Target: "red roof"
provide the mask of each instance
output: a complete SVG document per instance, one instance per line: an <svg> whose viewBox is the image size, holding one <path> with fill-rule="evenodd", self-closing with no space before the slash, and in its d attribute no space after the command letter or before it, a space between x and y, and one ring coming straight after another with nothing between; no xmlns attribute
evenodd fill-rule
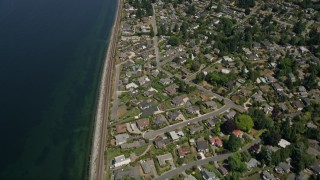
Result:
<svg viewBox="0 0 320 180"><path fill-rule="evenodd" d="M148 126L149 126L149 120L147 119L139 119L141 120L137 120L136 122L139 128L142 129L140 128L144 128Z"/></svg>
<svg viewBox="0 0 320 180"><path fill-rule="evenodd" d="M214 137L210 139L210 143L213 145L218 146L222 146L223 145L222 140L218 137Z"/></svg>
<svg viewBox="0 0 320 180"><path fill-rule="evenodd" d="M123 133L125 133L127 129L126 128L126 124L119 124L117 125L116 126L116 131L118 134Z"/></svg>
<svg viewBox="0 0 320 180"><path fill-rule="evenodd" d="M238 137L243 135L243 132L240 130L235 130L234 129L233 134Z"/></svg>
<svg viewBox="0 0 320 180"><path fill-rule="evenodd" d="M189 148L187 147L182 147L177 149L179 156L184 156L190 153L191 152Z"/></svg>

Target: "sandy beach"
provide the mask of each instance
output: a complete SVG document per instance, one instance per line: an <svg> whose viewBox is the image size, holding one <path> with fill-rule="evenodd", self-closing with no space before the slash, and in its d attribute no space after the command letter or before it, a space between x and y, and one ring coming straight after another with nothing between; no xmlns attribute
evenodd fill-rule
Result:
<svg viewBox="0 0 320 180"><path fill-rule="evenodd" d="M114 58L117 42L117 36L119 29L121 17L122 0L119 0L117 10L113 27L110 35L108 48L105 59L103 69L101 76L98 101L96 113L94 130L90 160L89 179L92 180L96 180L105 179L105 167L104 156L107 132L107 127L109 115L109 110L112 91L112 83L114 67L115 58Z"/></svg>

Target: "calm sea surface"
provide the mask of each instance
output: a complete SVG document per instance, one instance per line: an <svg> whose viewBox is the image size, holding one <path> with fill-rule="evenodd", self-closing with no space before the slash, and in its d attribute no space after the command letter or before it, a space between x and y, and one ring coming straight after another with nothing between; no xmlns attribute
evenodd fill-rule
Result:
<svg viewBox="0 0 320 180"><path fill-rule="evenodd" d="M95 111L95 105L100 73L104 55L113 22L117 4L117 0L0 0L0 140L0 179L8 180L15 179L47 180L54 179L73 179L77 180L86 179L88 171L88 159L90 151L90 144Z"/></svg>

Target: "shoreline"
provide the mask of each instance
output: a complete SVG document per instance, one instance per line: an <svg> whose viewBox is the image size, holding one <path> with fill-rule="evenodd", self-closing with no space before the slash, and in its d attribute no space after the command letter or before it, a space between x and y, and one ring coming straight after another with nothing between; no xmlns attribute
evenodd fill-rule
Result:
<svg viewBox="0 0 320 180"><path fill-rule="evenodd" d="M117 39L121 17L122 0L118 0L117 8L112 29L111 33L109 37L109 42L108 47L103 65L103 69L100 78L101 78L99 86L98 101L97 103L95 120L93 133L93 137L91 145L91 149L89 165L89 179L92 180L101 179L105 179L104 176L105 165L104 158L105 147L107 132L107 124L109 116L109 108L111 97L112 85L114 66L115 61L114 57L117 44Z"/></svg>

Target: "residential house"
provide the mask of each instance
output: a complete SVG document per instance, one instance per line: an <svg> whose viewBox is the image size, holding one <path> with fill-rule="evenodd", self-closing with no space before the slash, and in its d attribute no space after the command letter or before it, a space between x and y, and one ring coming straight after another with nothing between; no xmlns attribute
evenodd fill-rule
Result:
<svg viewBox="0 0 320 180"><path fill-rule="evenodd" d="M175 132L177 131L171 131L170 133L169 131L170 137L171 137L173 141L175 141L179 139L184 136L184 133L181 131Z"/></svg>
<svg viewBox="0 0 320 180"><path fill-rule="evenodd" d="M190 129L190 134L193 135L198 132L200 132L204 130L204 127L202 126L194 126L190 127L189 131Z"/></svg>
<svg viewBox="0 0 320 180"><path fill-rule="evenodd" d="M240 130L234 130L232 133L237 137L242 138L243 134L244 133Z"/></svg>
<svg viewBox="0 0 320 180"><path fill-rule="evenodd" d="M309 98L302 98L302 100L303 104L307 106L311 105L311 102Z"/></svg>
<svg viewBox="0 0 320 180"><path fill-rule="evenodd" d="M301 111L304 107L303 103L301 101L297 100L296 100L292 102L292 106L298 110L299 111Z"/></svg>
<svg viewBox="0 0 320 180"><path fill-rule="evenodd" d="M263 171L261 175L261 178L264 180L276 180L276 179L273 174L272 174L267 171Z"/></svg>
<svg viewBox="0 0 320 180"><path fill-rule="evenodd" d="M129 177L130 179L130 177L135 179L136 180L141 180L141 177L139 171L136 167L129 167L131 168L127 168L119 169L115 170L113 174L114 175L114 179L112 180L120 180L127 179Z"/></svg>
<svg viewBox="0 0 320 180"><path fill-rule="evenodd" d="M282 162L280 163L275 167L275 171L280 174L289 173L290 171L291 166L287 163Z"/></svg>
<svg viewBox="0 0 320 180"><path fill-rule="evenodd" d="M159 83L163 85L169 85L171 82L172 81L168 78L163 78L159 80Z"/></svg>
<svg viewBox="0 0 320 180"><path fill-rule="evenodd" d="M289 73L288 76L291 82L296 82L296 78L294 74L293 73Z"/></svg>
<svg viewBox="0 0 320 180"><path fill-rule="evenodd" d="M116 126L116 130L117 134L125 133L127 131L126 124L119 124L117 125Z"/></svg>
<svg viewBox="0 0 320 180"><path fill-rule="evenodd" d="M218 118L215 118L207 120L207 125L210 127L215 127L215 124L219 122L220 120Z"/></svg>
<svg viewBox="0 0 320 180"><path fill-rule="evenodd" d="M189 100L188 96L184 94L185 95L176 96L178 97L173 98L172 103L177 106L182 106L186 104Z"/></svg>
<svg viewBox="0 0 320 180"><path fill-rule="evenodd" d="M205 180L212 180L216 179L216 176L214 172L211 172L205 169L203 169L201 170L202 178Z"/></svg>
<svg viewBox="0 0 320 180"><path fill-rule="evenodd" d="M153 169L155 169L154 161L151 159L147 159L149 160L140 160L140 164L142 168L144 173L147 174L151 173Z"/></svg>
<svg viewBox="0 0 320 180"><path fill-rule="evenodd" d="M115 139L116 143L117 146L125 143L131 138L129 134L125 133L126 134L121 134L115 135Z"/></svg>
<svg viewBox="0 0 320 180"><path fill-rule="evenodd" d="M209 147L207 141L203 140L199 139L201 140L197 140L196 143L196 147L198 152L209 152Z"/></svg>
<svg viewBox="0 0 320 180"><path fill-rule="evenodd" d="M177 148L177 152L179 157L182 158L183 158L187 155L191 153L191 151L189 147L179 147L181 148Z"/></svg>
<svg viewBox="0 0 320 180"><path fill-rule="evenodd" d="M112 162L113 167L115 168L125 165L129 164L131 161L131 159L129 158L125 158L125 157L124 155L120 155L120 156L115 157L113 161Z"/></svg>
<svg viewBox="0 0 320 180"><path fill-rule="evenodd" d="M171 142L171 140L167 138L159 137L155 139L154 143L157 149L158 148L164 148L165 146Z"/></svg>
<svg viewBox="0 0 320 180"><path fill-rule="evenodd" d="M130 90L138 88L138 85L132 82L126 85L126 90Z"/></svg>
<svg viewBox="0 0 320 180"><path fill-rule="evenodd" d="M188 113L193 114L200 114L200 110L199 106L189 106L191 107L187 107L186 109Z"/></svg>
<svg viewBox="0 0 320 180"><path fill-rule="evenodd" d="M226 176L228 174L228 170L224 167L223 166L219 166L219 168L217 170L222 174L220 175Z"/></svg>
<svg viewBox="0 0 320 180"><path fill-rule="evenodd" d="M291 144L291 143L284 139L281 139L278 144L280 147L285 148Z"/></svg>
<svg viewBox="0 0 320 180"><path fill-rule="evenodd" d="M236 111L232 110L228 112L224 117L231 120L232 118L233 120L236 114Z"/></svg>
<svg viewBox="0 0 320 180"><path fill-rule="evenodd" d="M175 69L175 70L180 68L181 66L174 62L173 61L170 65L171 68Z"/></svg>
<svg viewBox="0 0 320 180"><path fill-rule="evenodd" d="M275 83L271 85L273 86L271 87L273 87L275 91L279 92L284 90L284 89L279 83Z"/></svg>
<svg viewBox="0 0 320 180"><path fill-rule="evenodd" d="M228 62L233 62L234 60L228 56L223 56L223 61Z"/></svg>
<svg viewBox="0 0 320 180"><path fill-rule="evenodd" d="M212 109L213 110L217 109L217 105L215 101L206 101L208 102L204 102L205 106L208 108Z"/></svg>
<svg viewBox="0 0 320 180"><path fill-rule="evenodd" d="M143 76L137 79L137 80L140 86L141 86L147 83L148 82L150 82L150 80L147 76Z"/></svg>
<svg viewBox="0 0 320 180"><path fill-rule="evenodd" d="M138 148L146 145L146 144L145 140L141 139L140 140L134 141L131 143L129 143L121 144L121 149L125 149Z"/></svg>
<svg viewBox="0 0 320 180"><path fill-rule="evenodd" d="M159 75L160 71L157 69L151 71L151 75L154 77L157 77Z"/></svg>
<svg viewBox="0 0 320 180"><path fill-rule="evenodd" d="M156 107L151 107L147 109L144 110L141 115L142 119L144 117L146 117L157 114L158 113L161 111L158 106L154 106Z"/></svg>
<svg viewBox="0 0 320 180"><path fill-rule="evenodd" d="M147 97L151 97L158 92L156 91L145 91L143 94L143 96Z"/></svg>
<svg viewBox="0 0 320 180"><path fill-rule="evenodd" d="M139 105L138 105L140 109L144 110L154 105L155 103L155 101L151 99L149 99L143 102L139 103Z"/></svg>
<svg viewBox="0 0 320 180"><path fill-rule="evenodd" d="M166 165L166 161L173 161L173 158L171 153L166 153L168 154L160 155L156 157L158 161L160 166L162 167Z"/></svg>
<svg viewBox="0 0 320 180"><path fill-rule="evenodd" d="M204 57L210 62L214 61L213 60L213 56L210 54L205 54Z"/></svg>
<svg viewBox="0 0 320 180"><path fill-rule="evenodd" d="M311 165L311 170L317 175L319 176L320 174L320 163L319 162L315 162L313 165L312 167Z"/></svg>
<svg viewBox="0 0 320 180"><path fill-rule="evenodd" d="M150 123L148 119L140 119L136 121L137 127L141 130L143 130L148 127Z"/></svg>
<svg viewBox="0 0 320 180"><path fill-rule="evenodd" d="M231 91L234 87L236 85L236 81L229 81L231 82L227 82L224 86L225 86L227 90Z"/></svg>
<svg viewBox="0 0 320 180"><path fill-rule="evenodd" d="M181 112L179 111L175 111L173 112L169 112L167 113L168 117L168 119L171 123L171 121L184 120L185 118Z"/></svg>
<svg viewBox="0 0 320 180"><path fill-rule="evenodd" d="M210 138L210 144L217 147L222 147L223 145L223 143L221 139L217 136L215 137Z"/></svg>
<svg viewBox="0 0 320 180"><path fill-rule="evenodd" d="M179 85L173 84L170 85L163 90L167 93L167 94L171 96L175 94L176 94L178 86Z"/></svg>
<svg viewBox="0 0 320 180"><path fill-rule="evenodd" d="M166 125L166 118L161 114L157 114L152 122L153 124L157 126L161 126Z"/></svg>
<svg viewBox="0 0 320 180"><path fill-rule="evenodd" d="M260 162L253 158L252 158L248 161L250 162L246 162L247 168L250 172L253 168L258 166L259 164L260 166Z"/></svg>

